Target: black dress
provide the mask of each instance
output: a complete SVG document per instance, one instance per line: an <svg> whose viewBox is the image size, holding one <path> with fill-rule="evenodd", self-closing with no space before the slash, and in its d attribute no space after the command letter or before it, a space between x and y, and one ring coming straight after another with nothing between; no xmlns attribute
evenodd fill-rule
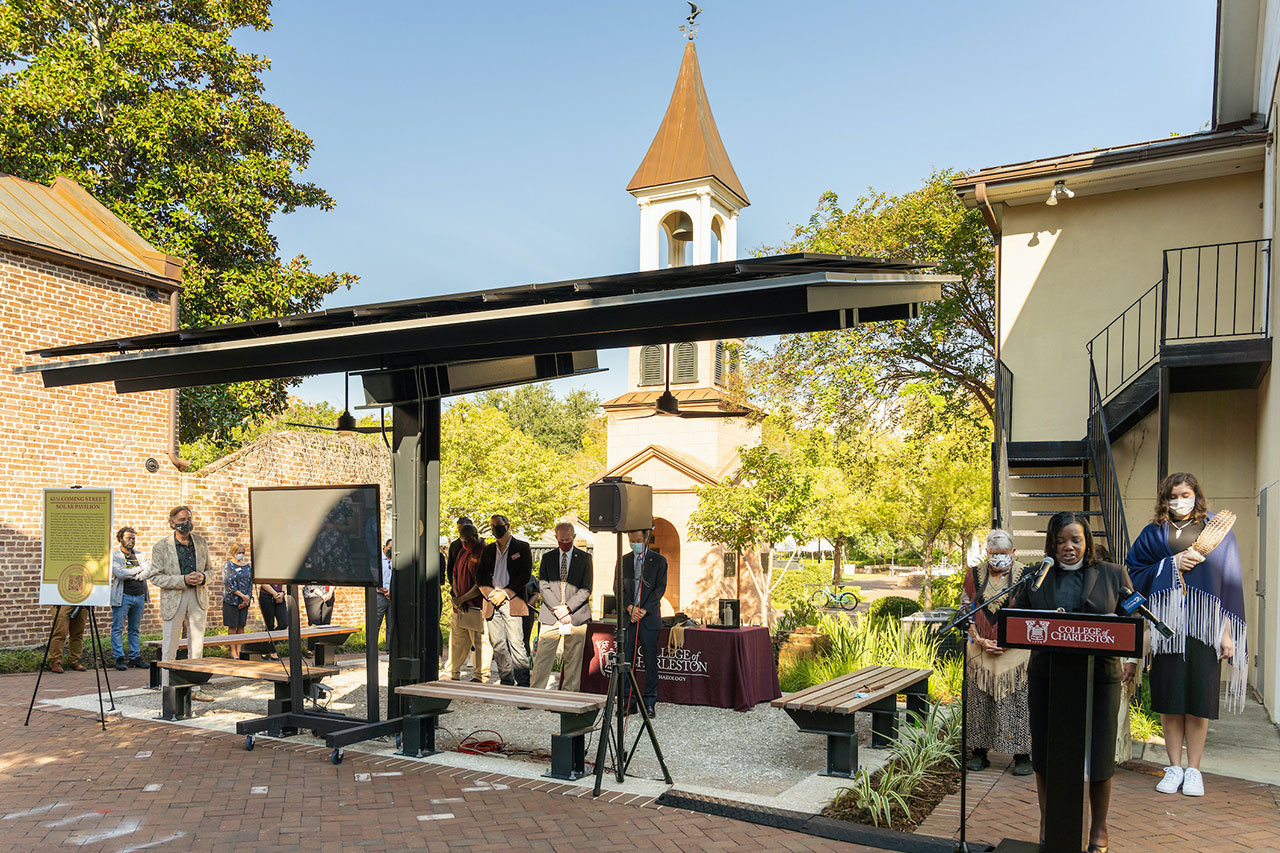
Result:
<svg viewBox="0 0 1280 853"><path fill-rule="evenodd" d="M1054 566L1039 590L1029 589L1018 596L1016 606L1044 610L1070 609L1076 612L1111 614L1117 610L1120 586L1133 588L1126 567L1110 563L1099 562L1081 567L1075 574ZM1097 656L1094 665L1092 723L1088 766L1090 782L1103 782L1114 774L1119 705L1122 685L1122 666L1119 658L1114 656ZM1028 668L1029 696L1033 769L1043 776L1047 769L1047 744L1052 735L1048 703L1051 662L1056 653L1048 650L1032 650Z"/></svg>
<svg viewBox="0 0 1280 853"><path fill-rule="evenodd" d="M1193 637L1187 636L1184 653L1155 654L1152 659L1150 681L1152 709L1159 713L1178 715L1188 714L1207 719L1218 719L1219 713L1221 667L1216 650ZM1189 547L1204 529L1204 522L1193 522L1179 530L1171 524L1166 537L1170 552L1177 554Z"/></svg>

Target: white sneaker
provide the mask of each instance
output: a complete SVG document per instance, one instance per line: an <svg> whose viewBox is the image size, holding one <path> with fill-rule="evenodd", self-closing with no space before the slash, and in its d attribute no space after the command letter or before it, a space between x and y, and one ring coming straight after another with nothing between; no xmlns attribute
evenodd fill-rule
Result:
<svg viewBox="0 0 1280 853"><path fill-rule="evenodd" d="M1166 766L1164 769L1164 775L1161 781L1157 784L1156 789L1159 792L1169 794L1176 793L1184 781L1184 770L1179 766Z"/></svg>
<svg viewBox="0 0 1280 853"><path fill-rule="evenodd" d="M1204 787L1201 772L1197 769L1188 767L1185 771L1182 789L1184 795L1191 796L1204 796Z"/></svg>

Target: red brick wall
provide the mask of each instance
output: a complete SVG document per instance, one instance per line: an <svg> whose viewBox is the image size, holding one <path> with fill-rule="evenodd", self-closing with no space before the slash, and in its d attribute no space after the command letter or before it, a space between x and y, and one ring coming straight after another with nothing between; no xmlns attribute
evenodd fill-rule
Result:
<svg viewBox="0 0 1280 853"><path fill-rule="evenodd" d="M184 490L195 517L196 531L207 538L215 571L208 625L221 625L221 569L235 540L248 541L248 491L249 487L379 483L389 511L390 500L390 452L384 445L327 431L290 431L273 433L194 474L184 476ZM338 588L334 623L364 625L364 594L362 588ZM256 604L250 608L249 630L260 630L263 624ZM384 529L382 539L389 535Z"/></svg>
<svg viewBox="0 0 1280 853"><path fill-rule="evenodd" d="M42 488L81 485L115 489L115 526L133 525L143 542L151 542L160 531L179 492L179 474L167 460L169 435L167 391L118 396L109 383L46 390L37 374L13 375L13 368L37 360L25 351L64 344L160 331L170 328L170 308L166 296L159 302L147 298L145 286L57 265L0 249L0 390L5 404L0 409L0 433L4 439L0 470L6 492L0 521L0 646L42 645L48 635L48 615L38 604ZM97 616L104 636L110 629L110 610L102 607ZM143 465L149 456L161 462L158 473L148 473Z"/></svg>

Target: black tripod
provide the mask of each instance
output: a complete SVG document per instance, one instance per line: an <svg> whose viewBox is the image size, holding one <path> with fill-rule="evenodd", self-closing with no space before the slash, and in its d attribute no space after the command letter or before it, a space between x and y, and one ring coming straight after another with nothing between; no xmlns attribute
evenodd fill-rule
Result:
<svg viewBox="0 0 1280 853"><path fill-rule="evenodd" d="M624 615L622 577L622 532L617 532L617 559L615 577L615 600L617 604L617 620L615 628L614 659L602 721L600 739L595 760L593 797L600 796L607 752L612 751L616 781L621 783L638 746L641 735L647 732L666 783L670 785L674 783L665 762L647 707L640 699L641 694L630 659L625 653L623 622ZM625 746L626 721L632 696L637 703L642 725L628 751ZM656 677L657 660L645 662L654 669L649 674ZM638 636L639 628L638 623L632 631ZM639 566L632 571L643 571Z"/></svg>
<svg viewBox="0 0 1280 853"><path fill-rule="evenodd" d="M93 652L95 677L97 682L100 713L99 718L103 731L106 731L106 715L102 695L103 681L105 677L111 712L116 710L107 672L107 665L96 620L95 608L87 607L91 628L91 648ZM52 623L29 706L24 725L28 726L44 670L48 660L50 645L63 607L68 605L55 605ZM72 610L73 616L75 611L77 607Z"/></svg>
<svg viewBox="0 0 1280 853"><path fill-rule="evenodd" d="M970 853L971 849L966 839L967 805L967 762L966 758L967 742L968 670L968 623L976 612L994 602L1010 596L1015 592L1032 583L1040 572L1027 570L1019 581L987 600L978 600L972 603L970 609L959 614L939 631L938 635L943 636L953 628L960 628L965 634L961 705L960 796L960 836L953 849L955 853Z"/></svg>

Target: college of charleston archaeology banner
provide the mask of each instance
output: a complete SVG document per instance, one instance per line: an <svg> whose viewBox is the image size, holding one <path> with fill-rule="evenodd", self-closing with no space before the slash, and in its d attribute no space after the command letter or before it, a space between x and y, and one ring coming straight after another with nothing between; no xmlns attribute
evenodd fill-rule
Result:
<svg viewBox="0 0 1280 853"><path fill-rule="evenodd" d="M760 626L736 629L689 628L685 630L682 648L668 649L670 628L661 629L657 664L659 674L658 699L665 702L749 710L756 704L778 698L781 694L768 631ZM580 689L585 692L607 693L614 648L614 624L593 621L588 624ZM645 671L649 663L640 652L637 679L643 688Z"/></svg>
<svg viewBox="0 0 1280 853"><path fill-rule="evenodd" d="M39 604L83 606L110 606L110 593L113 493L111 489L43 489L41 581Z"/></svg>

